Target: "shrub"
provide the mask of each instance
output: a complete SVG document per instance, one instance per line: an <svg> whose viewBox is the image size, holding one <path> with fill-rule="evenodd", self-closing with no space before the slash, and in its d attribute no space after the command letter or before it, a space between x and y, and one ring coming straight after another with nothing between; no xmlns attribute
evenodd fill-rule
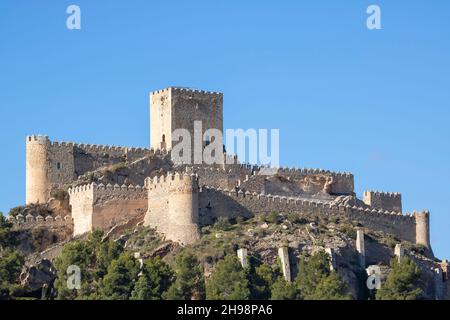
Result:
<svg viewBox="0 0 450 320"><path fill-rule="evenodd" d="M122 162L115 164L110 167L109 171L113 173L114 174L116 174L119 170L126 169L127 167L127 163L125 162Z"/></svg>
<svg viewBox="0 0 450 320"><path fill-rule="evenodd" d="M340 231L347 235L350 238L356 241L357 235L356 229L351 226L347 225L340 227Z"/></svg>
<svg viewBox="0 0 450 320"><path fill-rule="evenodd" d="M57 200L62 201L68 198L68 193L66 191L62 190L55 190L50 193L50 197L51 197Z"/></svg>
<svg viewBox="0 0 450 320"><path fill-rule="evenodd" d="M273 212L264 216L264 221L268 223L273 223L277 224L281 222L281 220L279 214L277 212Z"/></svg>
<svg viewBox="0 0 450 320"><path fill-rule="evenodd" d="M299 214L295 213L289 213L287 217L287 220L292 223L298 223L300 219L300 218Z"/></svg>
<svg viewBox="0 0 450 320"><path fill-rule="evenodd" d="M229 221L228 218L224 217L219 217L214 225L214 228L218 230L225 231L230 230L228 229L232 226L231 225Z"/></svg>

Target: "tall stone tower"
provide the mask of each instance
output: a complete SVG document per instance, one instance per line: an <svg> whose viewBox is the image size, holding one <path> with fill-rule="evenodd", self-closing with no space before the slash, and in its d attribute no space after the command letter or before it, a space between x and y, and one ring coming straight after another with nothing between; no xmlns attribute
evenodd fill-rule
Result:
<svg viewBox="0 0 450 320"><path fill-rule="evenodd" d="M431 250L430 235L430 214L427 210L422 212L414 213L414 215L416 223L416 243L422 245Z"/></svg>
<svg viewBox="0 0 450 320"><path fill-rule="evenodd" d="M167 239L178 242L182 244L188 244L193 243L200 238L198 227L199 219L199 189L197 176L193 175L174 173L176 174L146 179L146 185L148 192L148 210L145 218L144 225L154 228L159 232L165 235Z"/></svg>
<svg viewBox="0 0 450 320"><path fill-rule="evenodd" d="M182 88L170 87L163 90L152 92L150 95L150 113L151 117L150 126L151 147L156 150L160 149L165 150L171 150L178 140L173 141L172 133L177 129L185 129L190 133L192 141L194 137L194 121L201 121L201 134L204 141L203 146L208 143L208 137L203 136L208 129L216 129L223 133L223 96L221 93L201 91ZM194 148L194 143L192 142L192 151ZM223 144L223 140L217 143Z"/></svg>
<svg viewBox="0 0 450 320"><path fill-rule="evenodd" d="M28 136L26 142L26 204L35 203L46 203L48 198L48 178L47 174L48 166L47 167L48 159L48 152L46 139L41 136Z"/></svg>

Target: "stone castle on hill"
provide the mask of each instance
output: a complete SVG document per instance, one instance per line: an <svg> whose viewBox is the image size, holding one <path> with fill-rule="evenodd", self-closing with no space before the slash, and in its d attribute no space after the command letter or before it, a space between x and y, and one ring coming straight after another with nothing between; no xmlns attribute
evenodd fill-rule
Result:
<svg viewBox="0 0 450 320"><path fill-rule="evenodd" d="M398 239L421 245L431 252L429 215L427 211L403 214L401 195L397 193L366 191L362 199L357 198L354 191L354 178L352 174L310 169L292 169L280 168L274 175L264 175L261 167L237 163L208 165L173 164L170 154L173 147L172 133L175 129L184 128L193 134L195 121L201 121L203 133L209 129L223 130L223 94L172 87L150 93L151 129L151 144L150 149L55 142L44 136L29 136L26 140L26 204L46 203L59 191L69 192L70 214L64 218L57 217L61 223L72 224L74 235L80 235L99 228L107 232L119 225L131 225L141 223L154 228L168 239L184 244L194 243L200 237L199 227L211 224L220 217L250 217L265 213L280 212L344 217L359 222L362 226L392 235ZM16 219L25 223L42 218L17 216ZM225 150L223 156L227 157Z"/></svg>

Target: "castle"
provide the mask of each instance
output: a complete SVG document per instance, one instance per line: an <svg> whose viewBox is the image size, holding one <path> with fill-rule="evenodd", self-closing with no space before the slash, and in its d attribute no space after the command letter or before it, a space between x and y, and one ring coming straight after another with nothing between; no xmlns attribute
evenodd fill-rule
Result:
<svg viewBox="0 0 450 320"><path fill-rule="evenodd" d="M403 214L401 195L397 193L366 191L362 199L357 198L354 191L354 175L347 173L339 173L316 169L295 169L281 168L273 175L265 175L261 167L244 164L225 162L212 165L174 164L169 158L174 145L172 134L175 129L185 129L194 135L194 121L201 121L203 133L209 129L223 130L223 95L218 93L171 87L150 94L151 124L150 128L151 145L150 149L91 145L49 141L48 137L30 135L26 140L26 204L47 203L55 192L66 190L69 195L74 235L80 235L95 229L101 229L107 232L121 223L143 223L154 228L168 239L184 244L194 243L200 237L199 228L212 223L220 217L236 218L240 216L245 217L274 212L296 213L344 217L358 222L363 226L390 234L402 241L408 241L428 248L431 252L430 238L429 211ZM225 150L223 157L228 157Z"/></svg>

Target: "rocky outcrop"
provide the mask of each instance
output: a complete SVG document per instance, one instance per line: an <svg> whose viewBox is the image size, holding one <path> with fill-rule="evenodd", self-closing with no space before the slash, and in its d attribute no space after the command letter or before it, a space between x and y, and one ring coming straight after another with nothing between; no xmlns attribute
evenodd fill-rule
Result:
<svg viewBox="0 0 450 320"><path fill-rule="evenodd" d="M38 262L34 265L29 267L25 267L20 276L21 286L26 290L30 292L34 292L43 288L44 287L51 287L53 283L57 276L57 272L52 263L49 260L45 259Z"/></svg>

